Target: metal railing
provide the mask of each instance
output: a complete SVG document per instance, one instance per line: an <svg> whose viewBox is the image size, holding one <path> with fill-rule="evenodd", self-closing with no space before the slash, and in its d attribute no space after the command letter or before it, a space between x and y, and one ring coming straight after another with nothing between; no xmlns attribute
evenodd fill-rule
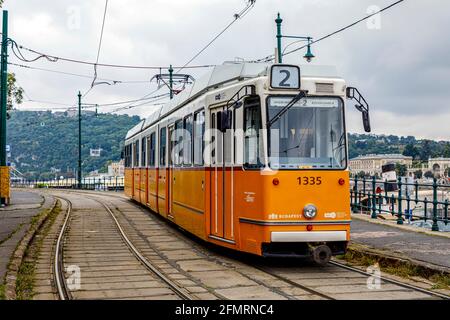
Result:
<svg viewBox="0 0 450 320"><path fill-rule="evenodd" d="M83 178L79 186L77 179L46 180L23 180L11 181L11 187L20 188L45 188L68 189L82 189L86 190L109 191L124 191L124 176L118 177L91 177Z"/></svg>
<svg viewBox="0 0 450 320"><path fill-rule="evenodd" d="M355 177L351 179L351 202L352 212L370 214L372 218L376 219L380 214L390 214L397 217L397 224L402 224L406 221L411 222L415 220L432 221L431 231L440 231L439 224L444 224L446 227L449 222L448 215L450 192L450 185L440 184L434 178L432 183L407 182L405 178L398 178L397 182L391 182L378 180L374 177L368 179Z"/></svg>

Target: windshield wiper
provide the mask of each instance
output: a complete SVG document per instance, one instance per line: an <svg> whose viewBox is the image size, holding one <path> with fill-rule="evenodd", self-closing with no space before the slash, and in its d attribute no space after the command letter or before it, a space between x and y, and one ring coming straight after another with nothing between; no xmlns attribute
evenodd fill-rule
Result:
<svg viewBox="0 0 450 320"><path fill-rule="evenodd" d="M294 147L288 148L285 150L279 153L286 153L291 150L293 150L299 148L300 148L300 144Z"/></svg>
<svg viewBox="0 0 450 320"><path fill-rule="evenodd" d="M293 98L289 103L272 118L266 125L267 129L268 129L278 120L293 106L300 100L303 98L305 98L307 95L308 91L302 91L294 97Z"/></svg>

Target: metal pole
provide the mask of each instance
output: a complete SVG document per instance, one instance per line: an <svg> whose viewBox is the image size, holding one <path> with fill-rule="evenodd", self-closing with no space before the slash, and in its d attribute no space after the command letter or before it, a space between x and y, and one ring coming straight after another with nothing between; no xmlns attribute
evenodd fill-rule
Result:
<svg viewBox="0 0 450 320"><path fill-rule="evenodd" d="M1 185L1 194L0 201L1 205L5 205L9 197L9 169L6 165L6 141L7 127L6 129L7 121L7 79L8 75L7 70L7 59L8 55L7 51L8 29L8 11L4 10L3 13L2 44L1 55L1 93L0 98L1 102L0 123L1 128L0 147L0 164L1 168L0 175L0 183L7 183L7 185Z"/></svg>
<svg viewBox="0 0 450 320"><path fill-rule="evenodd" d="M174 72L172 65L170 65L170 67L168 71L169 71L169 81L170 95L170 99L173 99L173 70Z"/></svg>
<svg viewBox="0 0 450 320"><path fill-rule="evenodd" d="M439 231L439 227L437 221L438 218L437 215L438 198L437 191L438 187L437 180L435 177L433 180L433 218L432 231Z"/></svg>
<svg viewBox="0 0 450 320"><path fill-rule="evenodd" d="M82 174L81 163L82 165L81 156L81 98L82 96L80 91L78 94L78 188L81 188Z"/></svg>
<svg viewBox="0 0 450 320"><path fill-rule="evenodd" d="M277 50L278 58L277 62L280 63L282 63L282 42L281 25L283 20L281 19L280 14L279 12L275 21L277 26Z"/></svg>

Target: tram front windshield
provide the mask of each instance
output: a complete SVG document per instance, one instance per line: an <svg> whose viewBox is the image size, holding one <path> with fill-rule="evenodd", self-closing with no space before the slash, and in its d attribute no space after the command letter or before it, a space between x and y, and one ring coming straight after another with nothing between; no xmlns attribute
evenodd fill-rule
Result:
<svg viewBox="0 0 450 320"><path fill-rule="evenodd" d="M342 100L338 98L309 97L300 100L294 105L278 120L274 122L269 130L269 161L272 169L344 169L346 165L346 136L344 128L344 113ZM268 122L291 101L292 97L283 97L277 96L268 98Z"/></svg>

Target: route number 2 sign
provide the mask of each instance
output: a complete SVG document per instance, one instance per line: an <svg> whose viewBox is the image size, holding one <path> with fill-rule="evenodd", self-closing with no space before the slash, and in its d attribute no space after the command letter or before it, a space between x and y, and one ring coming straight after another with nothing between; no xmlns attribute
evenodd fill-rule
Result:
<svg viewBox="0 0 450 320"><path fill-rule="evenodd" d="M300 89L300 70L298 66L284 65L274 65L271 69L271 87L279 89Z"/></svg>

